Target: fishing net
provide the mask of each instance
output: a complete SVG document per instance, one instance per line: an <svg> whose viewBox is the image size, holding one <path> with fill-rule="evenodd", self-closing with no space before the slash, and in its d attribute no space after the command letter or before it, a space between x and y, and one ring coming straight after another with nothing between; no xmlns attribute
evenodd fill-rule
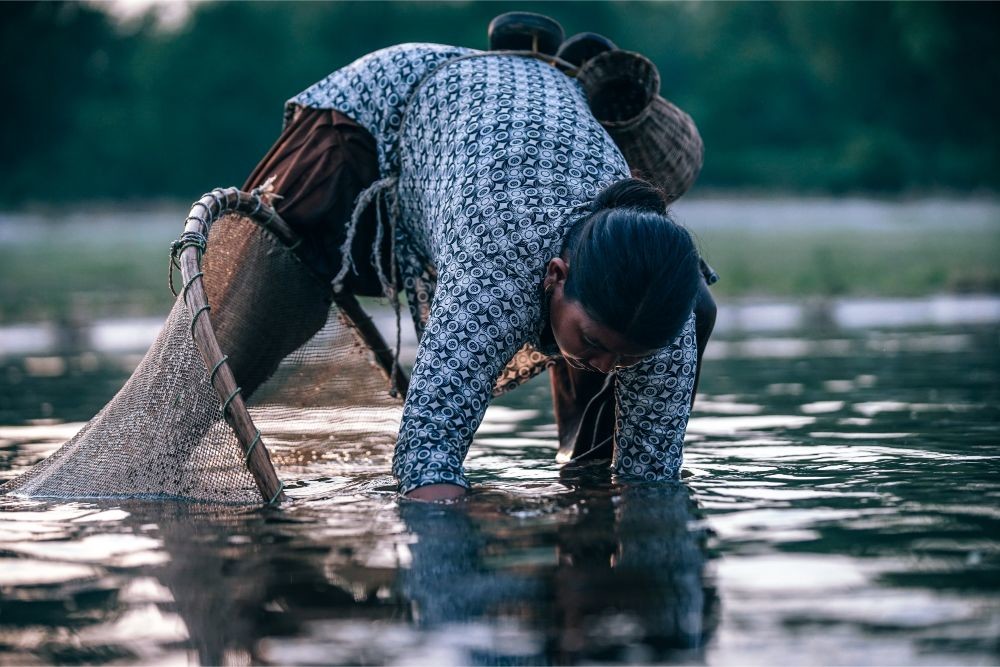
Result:
<svg viewBox="0 0 1000 667"><path fill-rule="evenodd" d="M266 193L245 193L232 188L212 191L195 204L171 259L183 278L179 295L158 337L123 388L76 436L25 474L0 487L0 492L38 498L163 498L241 504L279 501L282 497L281 469L308 462L339 445L392 446L398 429L405 378L396 372L395 384L400 391L391 391L392 354L369 318L352 295L334 295L329 284L301 261L295 250L299 240L268 204Z"/></svg>

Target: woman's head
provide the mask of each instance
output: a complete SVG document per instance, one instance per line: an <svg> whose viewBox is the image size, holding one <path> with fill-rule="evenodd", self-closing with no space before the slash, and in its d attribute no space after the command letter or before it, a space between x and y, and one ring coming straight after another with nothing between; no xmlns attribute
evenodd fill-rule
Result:
<svg viewBox="0 0 1000 667"><path fill-rule="evenodd" d="M568 360L605 372L615 365L627 365L668 344L678 335L691 310L700 279L698 256L688 233L669 218L663 196L651 184L635 179L627 179L609 186L596 197L590 212L575 223L569 232L561 256L549 261L544 288L551 293L550 314L556 342Z"/></svg>

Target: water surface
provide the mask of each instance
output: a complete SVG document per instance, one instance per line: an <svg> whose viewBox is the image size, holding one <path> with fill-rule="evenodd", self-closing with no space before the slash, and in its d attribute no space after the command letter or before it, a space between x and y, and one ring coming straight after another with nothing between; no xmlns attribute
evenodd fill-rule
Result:
<svg viewBox="0 0 1000 667"><path fill-rule="evenodd" d="M630 484L612 478L600 463L559 468L546 381L535 381L492 406L466 463L476 492L455 506L430 506L398 499L388 473L390 452L351 446L286 474L293 502L278 510L226 509L178 504L4 501L0 515L0 662L172 663L494 664L702 662L713 664L995 664L1000 652L1000 458L997 453L1000 381L1000 337L992 324L944 327L858 329L842 328L764 336L732 329L711 346L685 451L688 476L681 484ZM91 354L5 360L7 390L0 434L0 478L8 479L51 452L97 410L127 375L134 358Z"/></svg>

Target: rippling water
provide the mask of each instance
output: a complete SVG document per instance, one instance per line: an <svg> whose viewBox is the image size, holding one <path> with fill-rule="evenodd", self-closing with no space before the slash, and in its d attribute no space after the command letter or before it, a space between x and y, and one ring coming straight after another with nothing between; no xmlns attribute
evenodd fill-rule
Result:
<svg viewBox="0 0 1000 667"><path fill-rule="evenodd" d="M683 484L629 484L612 479L601 464L562 468L553 463L556 444L546 381L536 381L491 408L466 464L476 492L456 505L432 506L397 499L388 472L390 452L348 447L294 473L291 504L277 510L233 510L161 503L46 503L4 499L0 514L0 663L50 662L440 664L487 664L704 662L715 664L995 664L1000 654L1000 340L995 326L791 337L727 338L712 344L688 441ZM98 407L122 379L129 360L86 357L48 361L48 369L8 358L3 410L4 422L17 423L46 404L51 420L0 428L0 479L10 478L59 446Z"/></svg>

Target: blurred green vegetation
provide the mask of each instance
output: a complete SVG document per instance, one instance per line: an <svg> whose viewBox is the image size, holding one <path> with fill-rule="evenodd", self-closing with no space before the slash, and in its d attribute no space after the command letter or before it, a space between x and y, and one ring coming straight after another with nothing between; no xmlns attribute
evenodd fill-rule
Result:
<svg viewBox="0 0 1000 667"><path fill-rule="evenodd" d="M806 297L887 296L910 297L939 293L1000 293L1000 276L995 267L1000 248L1000 236L993 230L964 230L959 235L944 227L910 234L900 232L822 230L712 229L697 234L706 259L722 274L723 279L713 287L713 293L721 297Z"/></svg>
<svg viewBox="0 0 1000 667"><path fill-rule="evenodd" d="M721 300L748 297L799 299L805 297L907 297L941 293L1000 293L1000 279L995 262L1000 253L1000 237L993 228L960 225L958 233L947 225L908 231L903 223L884 230L821 228L807 217L800 229L740 228L738 224L692 228L707 260L723 275L712 291ZM58 225L30 239L0 245L0 323L24 321L87 321L109 317L165 315L174 301L167 287L168 243L180 226L183 214L178 211L174 227L154 221L138 222L148 217L137 211L136 224L126 238L112 238L108 233L87 236L101 221L81 216L75 223ZM112 220L106 226L126 223Z"/></svg>
<svg viewBox="0 0 1000 667"><path fill-rule="evenodd" d="M175 299L167 287L167 257L166 244L131 245L111 251L106 247L63 242L57 235L43 242L29 245L0 245L0 323L26 321L88 321L102 318L135 317L161 315L168 312ZM175 285L180 282L178 272L175 276Z"/></svg>
<svg viewBox="0 0 1000 667"><path fill-rule="evenodd" d="M120 26L101 9L85 3L0 3L0 38L7 62L0 76L6 100L6 129L0 136L0 205L183 197L190 200L213 186L239 184L278 135L283 101L347 62L375 49L405 41L430 41L486 48L486 26L493 15L516 9L546 13L561 21L568 34L584 30L605 33L622 47L647 53L661 68L663 94L693 114L706 142L706 164L698 187L809 192L909 193L1000 189L1000 141L998 137L1000 62L995 34L999 13L996 3L888 3L416 2L213 2L196 4L188 21L176 29L163 29L152 16Z"/></svg>

